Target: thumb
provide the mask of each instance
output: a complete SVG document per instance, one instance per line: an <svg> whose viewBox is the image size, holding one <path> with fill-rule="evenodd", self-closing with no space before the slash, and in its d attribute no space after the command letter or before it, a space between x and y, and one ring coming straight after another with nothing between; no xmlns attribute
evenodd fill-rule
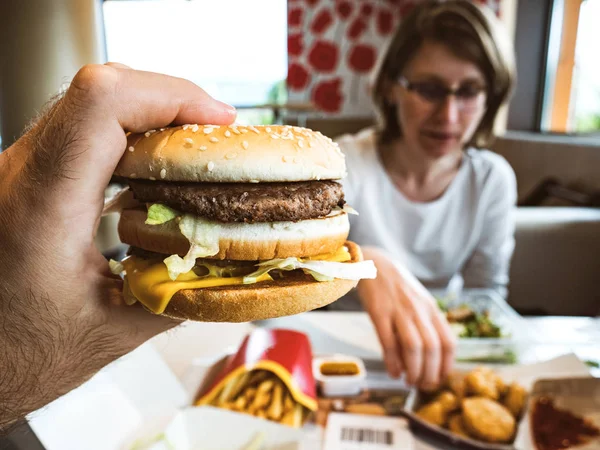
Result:
<svg viewBox="0 0 600 450"><path fill-rule="evenodd" d="M126 148L126 131L143 131L176 123L203 123L230 124L235 118L235 110L230 106L216 100L195 84L187 80L154 73L138 71L115 65L90 65L84 67L77 73L65 94L32 130L30 147L29 176L34 178L34 185L51 187L43 193L46 197L52 194L70 199L71 207L79 205L88 211L90 202L96 203L100 210L104 191L116 166Z"/></svg>

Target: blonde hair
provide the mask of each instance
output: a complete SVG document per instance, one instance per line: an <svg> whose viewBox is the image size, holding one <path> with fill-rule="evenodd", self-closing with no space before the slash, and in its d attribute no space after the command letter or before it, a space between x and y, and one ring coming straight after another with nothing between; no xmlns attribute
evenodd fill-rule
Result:
<svg viewBox="0 0 600 450"><path fill-rule="evenodd" d="M390 104L386 98L386 90L391 82L395 81L426 40L444 44L454 55L474 63L480 69L486 79L486 111L468 144L477 147L487 147L494 139L494 123L500 107L508 100L512 92L516 79L513 47L505 28L489 9L479 7L467 0L428 0L419 4L402 20L380 62L374 78L373 100L376 106L379 118L379 142L384 145L402 136L395 105Z"/></svg>

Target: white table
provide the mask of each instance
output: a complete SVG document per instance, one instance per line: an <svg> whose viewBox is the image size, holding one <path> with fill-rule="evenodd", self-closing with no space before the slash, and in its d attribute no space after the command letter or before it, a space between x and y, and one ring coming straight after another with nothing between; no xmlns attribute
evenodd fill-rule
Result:
<svg viewBox="0 0 600 450"><path fill-rule="evenodd" d="M256 326L294 329L305 333L309 336L314 354L346 353L367 359L381 359L381 351L373 326L365 312L310 312L303 314L260 322L253 324L205 324L188 322L178 329L154 338L151 342L163 356L172 370L179 376L183 374L193 358L209 357L226 349L235 350L242 338ZM600 319L581 317L537 317L524 319L532 341L521 343L520 363L531 363L546 360L570 352L576 353L581 359L600 362Z"/></svg>
<svg viewBox="0 0 600 450"><path fill-rule="evenodd" d="M238 343L253 327L283 328L294 329L305 333L309 336L314 354L347 353L366 359L381 359L381 351L373 326L365 312L311 312L304 314L265 321L254 324L229 324L225 325L189 323L184 328L170 335L162 335L154 339L153 343L159 350L175 374L184 374L190 363L190 354L199 359L214 355L214 342L220 342L231 351L235 351ZM572 317L537 317L525 319L532 342L526 345L519 353L521 363L532 363L547 360L564 354L573 352L581 358L600 362L600 320L594 318ZM417 450L432 450L440 447L440 443L419 436L417 442ZM600 376L600 370L595 370L595 375ZM447 445L440 448L455 449ZM187 349L182 351L182 345Z"/></svg>
<svg viewBox="0 0 600 450"><path fill-rule="evenodd" d="M36 413L31 420L32 427L49 450L116 449L120 447L99 444L103 442L117 442L137 423L144 422L149 430L164 424L175 406L183 406L189 400L176 381L185 377L193 364L235 351L244 336L257 326L289 328L305 332L309 335L314 353L350 353L366 359L381 359L381 354L374 330L365 313L313 312L254 324L211 324L190 322L157 337L122 359L114 363L81 387L48 406L43 412ZM600 321L596 319L554 317L527 319L527 326L534 330L535 339L526 352L527 362L540 361L573 351L581 358L600 361ZM159 374L162 386L152 386L148 396L148 383ZM418 450L434 449L434 445L419 439ZM124 402L123 390L134 401L137 410ZM116 382L121 390L113 387Z"/></svg>

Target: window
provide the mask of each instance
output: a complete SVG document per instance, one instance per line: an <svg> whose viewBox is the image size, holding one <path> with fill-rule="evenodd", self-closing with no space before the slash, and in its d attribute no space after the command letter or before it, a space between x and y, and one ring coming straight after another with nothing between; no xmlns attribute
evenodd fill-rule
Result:
<svg viewBox="0 0 600 450"><path fill-rule="evenodd" d="M162 0L156 1L134 0L106 0L103 5L107 53L108 59L126 64L136 69L158 72L190 79L218 99L239 107L265 104L280 100L285 91L281 86L287 74L287 2L283 0L189 0ZM241 121L268 122L270 113L242 110L240 114Z"/></svg>
<svg viewBox="0 0 600 450"><path fill-rule="evenodd" d="M550 29L546 82L543 105L542 122L542 130L560 132L600 132L600 60L597 48L600 41L600 28L596 22L600 14L600 0L554 0Z"/></svg>
<svg viewBox="0 0 600 450"><path fill-rule="evenodd" d="M598 43L600 43L600 29L597 24L600 17L600 0L585 0L581 6L580 16L577 37L573 87L572 88L572 106L571 129L582 132L600 130L600 59L598 55Z"/></svg>

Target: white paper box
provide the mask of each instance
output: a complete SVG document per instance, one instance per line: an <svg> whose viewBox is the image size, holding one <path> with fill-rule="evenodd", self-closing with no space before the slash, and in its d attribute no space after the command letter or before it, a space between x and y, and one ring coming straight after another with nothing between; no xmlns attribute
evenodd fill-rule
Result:
<svg viewBox="0 0 600 450"><path fill-rule="evenodd" d="M240 450L246 447L258 433L263 433L264 439L261 449L268 450L297 450L303 434L300 430L248 415L208 406L186 408L179 413L169 425L165 431L163 441L152 446L149 450L198 450Z"/></svg>

